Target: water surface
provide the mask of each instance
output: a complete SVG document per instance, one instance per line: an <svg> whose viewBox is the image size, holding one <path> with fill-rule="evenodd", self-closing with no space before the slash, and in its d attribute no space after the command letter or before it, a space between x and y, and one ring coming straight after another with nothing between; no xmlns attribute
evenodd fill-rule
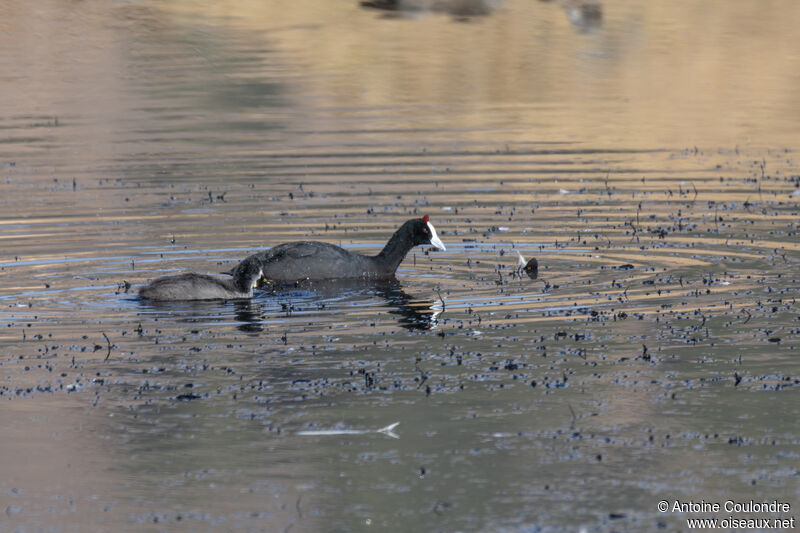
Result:
<svg viewBox="0 0 800 533"><path fill-rule="evenodd" d="M11 2L0 7L0 280L0 424L0 506L12 531L126 530L403 531L551 531L686 530L687 514L657 512L659 500L782 501L799 508L798 240L800 45L795 34L800 8L796 3L603 2L585 10L576 2L419 3L391 11L349 2ZM375 254L402 221L430 215L448 251L412 250L391 285L315 286L258 295L250 302L151 304L135 299L136 286L158 276L188 271L218 273L256 250L296 239L320 240ZM537 281L514 273L518 252L541 263ZM373 431L398 421L397 439Z"/></svg>

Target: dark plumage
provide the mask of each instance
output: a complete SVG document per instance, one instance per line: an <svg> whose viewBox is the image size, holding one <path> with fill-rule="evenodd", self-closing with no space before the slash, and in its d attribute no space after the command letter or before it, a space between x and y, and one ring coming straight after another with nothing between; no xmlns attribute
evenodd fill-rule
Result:
<svg viewBox="0 0 800 533"><path fill-rule="evenodd" d="M342 248L328 243L307 241L285 243L247 257L260 262L265 278L273 283L291 283L303 280L362 279L382 280L394 277L396 270L410 249L416 245L429 244L444 252L445 247L437 235L433 226L426 215L424 218L408 220L395 232L381 252L375 256L368 256L348 251Z"/></svg>
<svg viewBox="0 0 800 533"><path fill-rule="evenodd" d="M243 299L252 297L254 285L263 274L259 261L251 259L243 261L232 271L233 279L225 279L202 274L192 273L164 277L154 280L139 290L139 297L144 299L164 301L208 300L215 299Z"/></svg>

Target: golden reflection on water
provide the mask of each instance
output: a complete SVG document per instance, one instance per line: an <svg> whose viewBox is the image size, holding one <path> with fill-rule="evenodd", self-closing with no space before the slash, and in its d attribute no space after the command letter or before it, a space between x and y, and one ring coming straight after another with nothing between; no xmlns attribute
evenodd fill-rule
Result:
<svg viewBox="0 0 800 533"><path fill-rule="evenodd" d="M7 2L1 13L7 22L0 43L12 52L2 58L6 78L15 84L3 93L3 115L61 115L61 123L84 122L84 137L72 140L84 159L94 153L115 154L120 125L143 118L147 104L130 92L130 84L142 83L149 74L145 58L166 45L177 61L189 61L178 72L195 67L209 91L206 109L190 120L207 126L219 110L212 103L232 86L267 78L277 81L282 95L307 111L283 113L292 130L304 133L293 140L296 146L313 145L343 135L359 143L372 144L381 131L402 132L415 142L486 141L488 131L498 142L569 141L600 147L781 147L793 143L800 116L800 54L791 29L800 18L800 7L795 2L706 4L686 0L667 3L604 1L602 29L587 33L572 31L562 9L550 2L506 0L489 16L463 23L435 13L411 18L384 18L354 1L325 5L309 0L282 4L258 2L172 2L121 4L111 10L118 19L109 25L104 7L94 2L77 11L55 1L38 4L34 13L22 2ZM225 62L230 52L260 58L240 69ZM262 108L238 114L245 122L263 119ZM189 99L202 95L185 85Z"/></svg>
<svg viewBox="0 0 800 533"><path fill-rule="evenodd" d="M603 1L603 29L587 34L569 31L566 16L551 3L507 0L486 17L462 24L436 14L387 20L351 1L323 7L314 1L295 2L290 10L259 2L223 2L199 7L197 2L170 2L166 9L179 20L212 20L224 13L233 24L264 35L271 45L296 57L309 77L299 96L308 95L312 106L355 110L391 106L423 106L420 110L393 115L392 129L427 127L434 133L446 126L457 130L461 139L482 138L481 127L508 128L503 140L571 140L629 147L733 146L754 143L758 146L781 146L791 140L800 111L796 88L800 79L800 53L796 39L787 39L800 16L800 6L793 2L708 4L689 1L663 2ZM313 128L320 134L337 123L316 122ZM443 113L439 106L452 106L450 112Z"/></svg>

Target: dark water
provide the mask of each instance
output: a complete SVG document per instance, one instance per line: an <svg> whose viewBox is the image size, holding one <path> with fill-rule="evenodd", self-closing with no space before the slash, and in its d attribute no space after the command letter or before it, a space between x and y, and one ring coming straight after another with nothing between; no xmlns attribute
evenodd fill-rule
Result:
<svg viewBox="0 0 800 533"><path fill-rule="evenodd" d="M800 6L793 2L751 3L408 2L393 11L346 2L11 2L0 4L0 373L0 529L15 531L161 530L346 531L682 531L689 517L791 518L800 506L800 385L798 279L800 92ZM374 254L403 220L425 214L433 221L448 251L412 250L391 285L307 287L258 295L249 303L148 304L135 299L136 286L160 275L189 271L220 273L254 250L297 239L322 240ZM791 513L659 513L658 501L752 501L789 502ZM518 251L541 264L537 281L513 274ZM398 421L397 438L373 431Z"/></svg>

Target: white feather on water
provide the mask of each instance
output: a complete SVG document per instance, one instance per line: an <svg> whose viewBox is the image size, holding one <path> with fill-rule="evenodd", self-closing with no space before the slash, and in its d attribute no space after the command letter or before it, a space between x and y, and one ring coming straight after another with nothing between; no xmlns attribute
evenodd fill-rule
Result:
<svg viewBox="0 0 800 533"><path fill-rule="evenodd" d="M297 432L296 434L302 436L323 436L346 435L358 435L374 433L380 433L393 438L399 438L399 435L394 432L394 430L400 423L396 422L379 429L369 429L365 430L351 429L338 429L316 430L306 430Z"/></svg>

